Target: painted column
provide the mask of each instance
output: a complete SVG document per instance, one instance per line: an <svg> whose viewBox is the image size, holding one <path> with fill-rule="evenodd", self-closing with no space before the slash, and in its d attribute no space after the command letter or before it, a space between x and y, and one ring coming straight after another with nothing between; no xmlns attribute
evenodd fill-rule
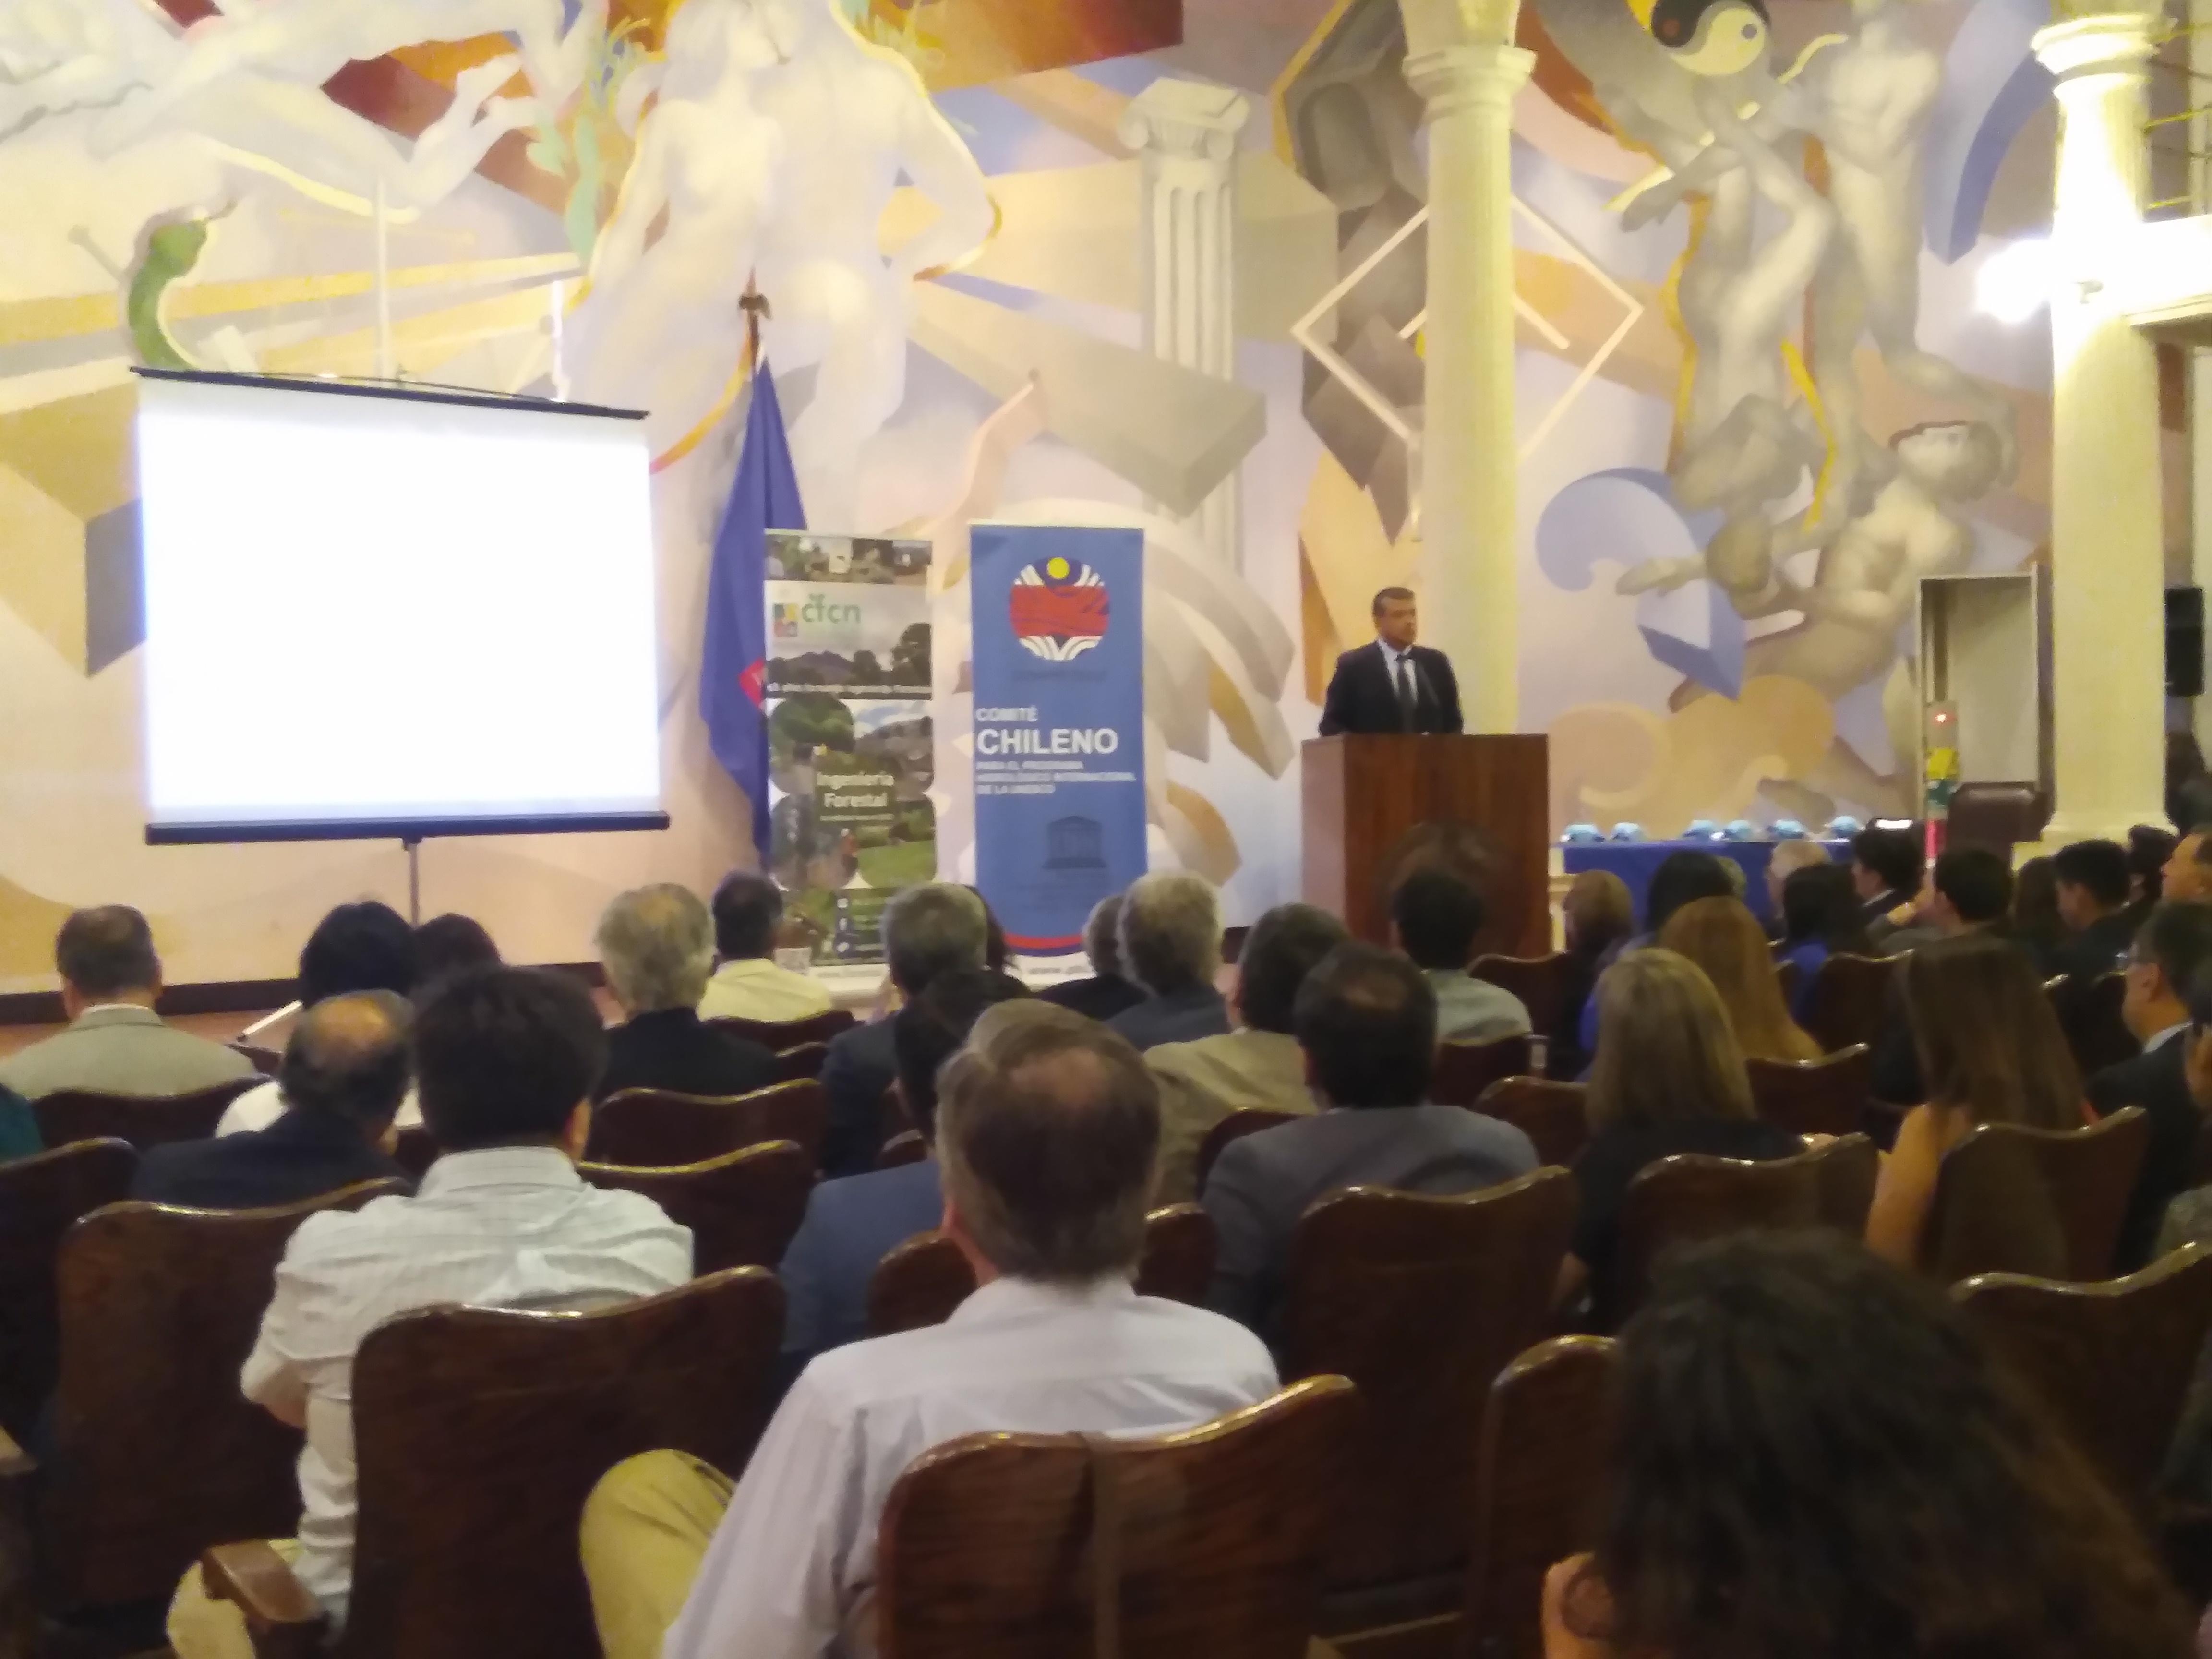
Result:
<svg viewBox="0 0 2212 1659"><path fill-rule="evenodd" d="M2124 841L2132 823L2163 821L2163 564L2157 370L2154 346L2105 295L2102 279L2141 220L2148 185L2147 73L2161 19L2152 0L2137 9L2089 15L2052 26L2035 36L2035 52L2057 78L2061 115L2052 239L2053 429L2051 496L2055 814L2045 839L2054 845L2092 836Z"/></svg>
<svg viewBox="0 0 2212 1659"><path fill-rule="evenodd" d="M1249 101L1231 88L1162 77L1133 100L1120 118L1118 136L1139 155L1142 177L1141 241L1145 348L1163 360L1220 379L1236 378L1234 251L1237 135L1249 117ZM1240 483L1232 472L1186 521L1216 556L1233 568L1241 562Z"/></svg>
<svg viewBox="0 0 2212 1659"><path fill-rule="evenodd" d="M1465 22L1437 16L1437 8L1403 0L1409 47L1405 73L1425 103L1428 138L1427 310L1424 326L1425 410L1419 457L1421 635L1453 659L1469 732L1513 732L1518 726L1518 560L1510 149L1511 101L1534 68L1534 55L1510 45L1510 11L1474 40Z"/></svg>

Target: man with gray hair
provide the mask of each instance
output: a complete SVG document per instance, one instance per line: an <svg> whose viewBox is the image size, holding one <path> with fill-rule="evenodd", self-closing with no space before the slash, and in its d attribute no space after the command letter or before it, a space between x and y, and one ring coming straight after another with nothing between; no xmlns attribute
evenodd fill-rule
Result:
<svg viewBox="0 0 2212 1659"><path fill-rule="evenodd" d="M289 1107L267 1128L150 1148L143 1156L130 1195L135 1199L209 1209L258 1208L296 1203L363 1182L404 1176L391 1156L394 1119L410 1082L412 1007L395 992L372 991L336 996L314 1004L295 1023L282 1060L281 1084Z"/></svg>
<svg viewBox="0 0 2212 1659"><path fill-rule="evenodd" d="M882 928L889 977L899 1003L912 1001L940 974L957 969L982 969L987 964L989 928L987 908L974 890L953 884L929 883L907 888L892 897L883 912ZM844 1032L831 1041L820 1078L829 1098L829 1120L821 1160L824 1178L836 1178L871 1170L882 1142L883 1100L898 1074L891 1018L895 1007L880 1018Z"/></svg>
<svg viewBox="0 0 2212 1659"><path fill-rule="evenodd" d="M944 1229L971 1266L979 1286L944 1325L851 1344L814 1359L786 1398L737 1484L683 1453L655 1451L619 1465L603 1480L585 1509L581 1551L607 1659L815 1659L828 1652L868 1653L879 1520L890 1486L915 1460L939 1444L975 1431L1155 1436L1190 1427L1265 1399L1278 1385L1270 1355L1252 1334L1215 1315L1133 1291L1159 1128L1156 1091L1143 1061L1124 1040L1071 1011L1026 999L991 1007L940 1074L939 1146L945 1184Z"/></svg>
<svg viewBox="0 0 2212 1659"><path fill-rule="evenodd" d="M1085 951L1092 971L1090 976L1065 980L1038 993L1042 999L1104 1023L1144 1000L1146 994L1123 974L1118 935L1122 896L1116 892L1100 899L1091 912L1083 932Z"/></svg>
<svg viewBox="0 0 2212 1659"><path fill-rule="evenodd" d="M656 1088L697 1096L729 1097L767 1087L776 1080L774 1055L763 1046L705 1024L696 1012L713 969L714 942L712 918L698 896L678 884L658 884L623 892L608 905L597 928L597 945L609 989L627 1018L609 1035L609 1063L594 1099L602 1100L625 1088Z"/></svg>
<svg viewBox="0 0 2212 1659"><path fill-rule="evenodd" d="M1108 1024L1139 1049L1227 1034L1231 1027L1225 1000L1214 982L1221 967L1222 925L1217 890L1200 877L1185 872L1159 872L1139 878L1124 896L1119 922L1119 939L1124 970L1148 994L1146 1000L1114 1017Z"/></svg>

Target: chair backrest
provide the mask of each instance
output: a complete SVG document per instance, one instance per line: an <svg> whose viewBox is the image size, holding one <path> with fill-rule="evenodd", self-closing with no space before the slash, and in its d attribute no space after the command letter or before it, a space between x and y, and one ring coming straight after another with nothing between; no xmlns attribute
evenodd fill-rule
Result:
<svg viewBox="0 0 2212 1659"><path fill-rule="evenodd" d="M2063 975L2051 983L2049 993L2054 1012L2080 1072L2084 1077L2138 1055L2141 1044L2127 1026L2122 1012L2125 993L2125 975L2116 970L2087 981Z"/></svg>
<svg viewBox="0 0 2212 1659"><path fill-rule="evenodd" d="M1247 1410L1157 1441L1087 1442L1079 1437L995 1434L967 1437L927 1453L903 1473L890 1493L881 1526L877 1610L880 1659L1064 1659L1077 1654L1173 1655L1206 1659L1304 1659L1313 1624L1328 1520L1362 1406L1351 1384L1335 1377L1305 1382ZM1101 1607L1110 1607L1118 1644L1097 1634Z"/></svg>
<svg viewBox="0 0 2212 1659"><path fill-rule="evenodd" d="M1480 1433L1474 1505L1474 1539L1466 1596L1466 1627L1461 1651L1471 1659L1540 1659L1543 1650L1541 1608L1545 1577L1554 1563L1593 1548L1600 1530L1618 1359L1612 1340L1589 1336L1566 1336L1546 1341L1516 1357L1492 1386Z"/></svg>
<svg viewBox="0 0 2212 1659"><path fill-rule="evenodd" d="M1332 1502L1334 1535L1327 1577L1331 1590L1399 1583L1462 1569L1468 1545L1475 1425L1492 1382L1516 1354L1544 1334L1577 1201L1571 1176L1547 1168L1508 1183L1456 1197L1430 1196L1355 1188L1320 1200L1300 1219L1292 1238L1285 1312L1284 1375L1297 1377L1341 1373L1357 1382L1369 1410L1347 1486Z"/></svg>
<svg viewBox="0 0 2212 1659"><path fill-rule="evenodd" d="M942 1323L975 1288L973 1270L950 1237L933 1231L907 1240L888 1254L875 1268L868 1286L866 1312L867 1330L870 1336L880 1336Z"/></svg>
<svg viewBox="0 0 2212 1659"><path fill-rule="evenodd" d="M1953 1288L1966 1316L2002 1358L2040 1395L2056 1419L2122 1497L2147 1512L2163 1462L2171 1446L2212 1319L2212 1246L2196 1243L2128 1278L2087 1285L2002 1273L1978 1275Z"/></svg>
<svg viewBox="0 0 2212 1659"><path fill-rule="evenodd" d="M1474 1106L1491 1085L1504 1078L1526 1074L1531 1071L1532 1045L1528 1036L1514 1036L1479 1042L1446 1042L1438 1045L1431 1086L1431 1098L1438 1103Z"/></svg>
<svg viewBox="0 0 2212 1659"><path fill-rule="evenodd" d="M133 1096L89 1091L59 1091L32 1103L43 1140L51 1147L76 1141L109 1138L125 1140L142 1152L153 1146L210 1137L228 1107L238 1097L266 1080L258 1075L230 1080L189 1093L161 1096Z"/></svg>
<svg viewBox="0 0 2212 1659"><path fill-rule="evenodd" d="M63 1237L77 1218L126 1197L139 1162L135 1149L118 1139L78 1142L0 1165L0 1427L21 1442L53 1391L58 1336L54 1268Z"/></svg>
<svg viewBox="0 0 2212 1659"><path fill-rule="evenodd" d="M281 1067L282 1056L278 1050L240 1040L231 1042L225 1045L247 1060L263 1078L276 1078Z"/></svg>
<svg viewBox="0 0 2212 1659"><path fill-rule="evenodd" d="M1804 1027L1830 1053L1856 1044L1872 1045L1878 1040L1886 1019L1889 986L1898 959L1837 953L1828 956L1815 974Z"/></svg>
<svg viewBox="0 0 2212 1659"><path fill-rule="evenodd" d="M816 1015L793 1021L770 1022L726 1017L703 1022L715 1029L761 1044L775 1054L810 1043L825 1043L859 1023L856 1016L848 1010L834 1008Z"/></svg>
<svg viewBox="0 0 2212 1659"><path fill-rule="evenodd" d="M672 1219L693 1233L695 1272L702 1275L745 1265L775 1268L798 1229L815 1182L814 1164L802 1149L791 1141L775 1141L744 1148L715 1159L664 1169L585 1163L579 1170L594 1187L636 1192L653 1200Z"/></svg>
<svg viewBox="0 0 2212 1659"><path fill-rule="evenodd" d="M895 1168L926 1161L930 1155L930 1148L918 1130L909 1129L901 1132L886 1140L877 1154L874 1167L878 1170Z"/></svg>
<svg viewBox="0 0 2212 1659"><path fill-rule="evenodd" d="M1670 1249L1742 1231L1829 1226L1854 1237L1863 1236L1879 1166L1879 1154L1866 1136L1854 1133L1788 1158L1752 1162L1698 1154L1660 1158L1632 1179L1619 1213L1613 1316L1624 1320L1642 1299L1660 1257Z"/></svg>
<svg viewBox="0 0 2212 1659"><path fill-rule="evenodd" d="M372 1330L358 1351L354 1382L359 1516L353 1591L340 1659L481 1659L491 1654L532 1655L533 1659L599 1659L599 1648L576 1544L581 1511L592 1486L615 1463L649 1449L672 1447L728 1472L741 1470L767 1419L782 1325L783 1292L771 1273L753 1267L700 1279L664 1295L592 1311L556 1313L446 1307L402 1316Z"/></svg>
<svg viewBox="0 0 2212 1659"><path fill-rule="evenodd" d="M1936 1276L1953 1281L1984 1273L2019 1273L2078 1282L2104 1279L2111 1274L2119 1235L2150 1137L2151 1121L2141 1108L2128 1106L2090 1127L2062 1132L2008 1124L1984 1124L1970 1131L1942 1160L1923 1251L1923 1263Z"/></svg>
<svg viewBox="0 0 2212 1659"><path fill-rule="evenodd" d="M796 1079L733 1097L699 1097L653 1089L623 1090L602 1103L594 1114L587 1155L595 1162L658 1168L705 1162L746 1147L774 1140L794 1141L817 1164L827 1124L827 1096L818 1081Z"/></svg>
<svg viewBox="0 0 2212 1659"><path fill-rule="evenodd" d="M1200 1306L1205 1304L1216 1261L1218 1241L1211 1217L1197 1204L1184 1203L1152 1211L1146 1218L1145 1253L1134 1285L1139 1293Z"/></svg>
<svg viewBox="0 0 2212 1659"><path fill-rule="evenodd" d="M1571 969L1571 959L1562 951L1535 957L1525 957L1493 954L1479 957L1469 970L1473 977L1497 985L1516 997L1528 1011L1534 1030L1554 1040L1560 1036Z"/></svg>
<svg viewBox="0 0 2212 1659"><path fill-rule="evenodd" d="M288 1536L296 1527L301 1501L294 1468L301 1436L241 1395L239 1378L271 1297L276 1267L294 1231L311 1213L358 1206L403 1188L396 1180L362 1183L292 1206L240 1212L198 1211L143 1202L114 1204L78 1221L63 1242L57 1268L60 1342L55 1417L56 1469L44 1492L43 1598L56 1607L105 1605L166 1595L204 1549L234 1539Z"/></svg>
<svg viewBox="0 0 2212 1659"><path fill-rule="evenodd" d="M1872 1053L1865 1045L1855 1043L1813 1061L1751 1060L1747 1067L1753 1101L1760 1116L1795 1133L1843 1136L1863 1131L1865 1108L1872 1086Z"/></svg>
<svg viewBox="0 0 2212 1659"><path fill-rule="evenodd" d="M818 1079L826 1061L828 1045L824 1042L808 1042L780 1051L775 1055L775 1075L778 1082Z"/></svg>
<svg viewBox="0 0 2212 1659"><path fill-rule="evenodd" d="M1570 1167L1589 1139L1586 1086L1524 1076L1504 1079L1486 1089L1472 1109L1511 1124L1528 1135L1543 1164Z"/></svg>
<svg viewBox="0 0 2212 1659"><path fill-rule="evenodd" d="M1213 1125L1201 1141L1195 1165L1195 1188L1201 1192L1215 1161L1228 1145L1243 1137L1296 1121L1297 1114L1258 1109L1249 1109L1231 1113Z"/></svg>
<svg viewBox="0 0 2212 1659"><path fill-rule="evenodd" d="M878 1336L944 1322L975 1288L972 1269L949 1237L933 1231L907 1240L884 1258L871 1278L867 1300L868 1334ZM1182 1204L1153 1211L1147 1216L1144 1255L1133 1284L1138 1293L1203 1306L1213 1269L1218 1241L1211 1219L1197 1204Z"/></svg>
<svg viewBox="0 0 2212 1659"><path fill-rule="evenodd" d="M1793 1006L1802 981L1802 968L1796 960L1782 960L1776 964L1778 987L1786 1006Z"/></svg>
<svg viewBox="0 0 2212 1659"><path fill-rule="evenodd" d="M434 1140L426 1126L416 1125L397 1130L393 1155L395 1162L412 1178L419 1182L441 1154Z"/></svg>

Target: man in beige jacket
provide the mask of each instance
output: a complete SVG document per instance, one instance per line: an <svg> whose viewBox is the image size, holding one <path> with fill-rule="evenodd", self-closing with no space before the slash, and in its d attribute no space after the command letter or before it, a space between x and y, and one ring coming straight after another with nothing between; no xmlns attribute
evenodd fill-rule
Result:
<svg viewBox="0 0 2212 1659"><path fill-rule="evenodd" d="M1304 1057L1291 1031L1292 1006L1310 970L1348 934L1340 920L1311 905L1288 902L1268 911L1252 927L1241 955L1233 1005L1239 1025L1228 1034L1157 1046L1145 1055L1161 1090L1162 1133L1154 1204L1191 1202L1198 1197L1197 1158L1205 1137L1220 1121L1237 1110L1259 1109L1309 1115L1317 1109L1307 1085Z"/></svg>

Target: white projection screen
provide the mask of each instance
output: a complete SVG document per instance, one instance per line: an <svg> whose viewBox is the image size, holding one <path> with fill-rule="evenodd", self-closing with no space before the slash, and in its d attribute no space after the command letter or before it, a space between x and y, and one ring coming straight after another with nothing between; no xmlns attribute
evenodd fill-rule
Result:
<svg viewBox="0 0 2212 1659"><path fill-rule="evenodd" d="M141 371L137 446L143 514L148 841L167 842L662 828L654 561L647 442L641 422L623 413L384 386Z"/></svg>

